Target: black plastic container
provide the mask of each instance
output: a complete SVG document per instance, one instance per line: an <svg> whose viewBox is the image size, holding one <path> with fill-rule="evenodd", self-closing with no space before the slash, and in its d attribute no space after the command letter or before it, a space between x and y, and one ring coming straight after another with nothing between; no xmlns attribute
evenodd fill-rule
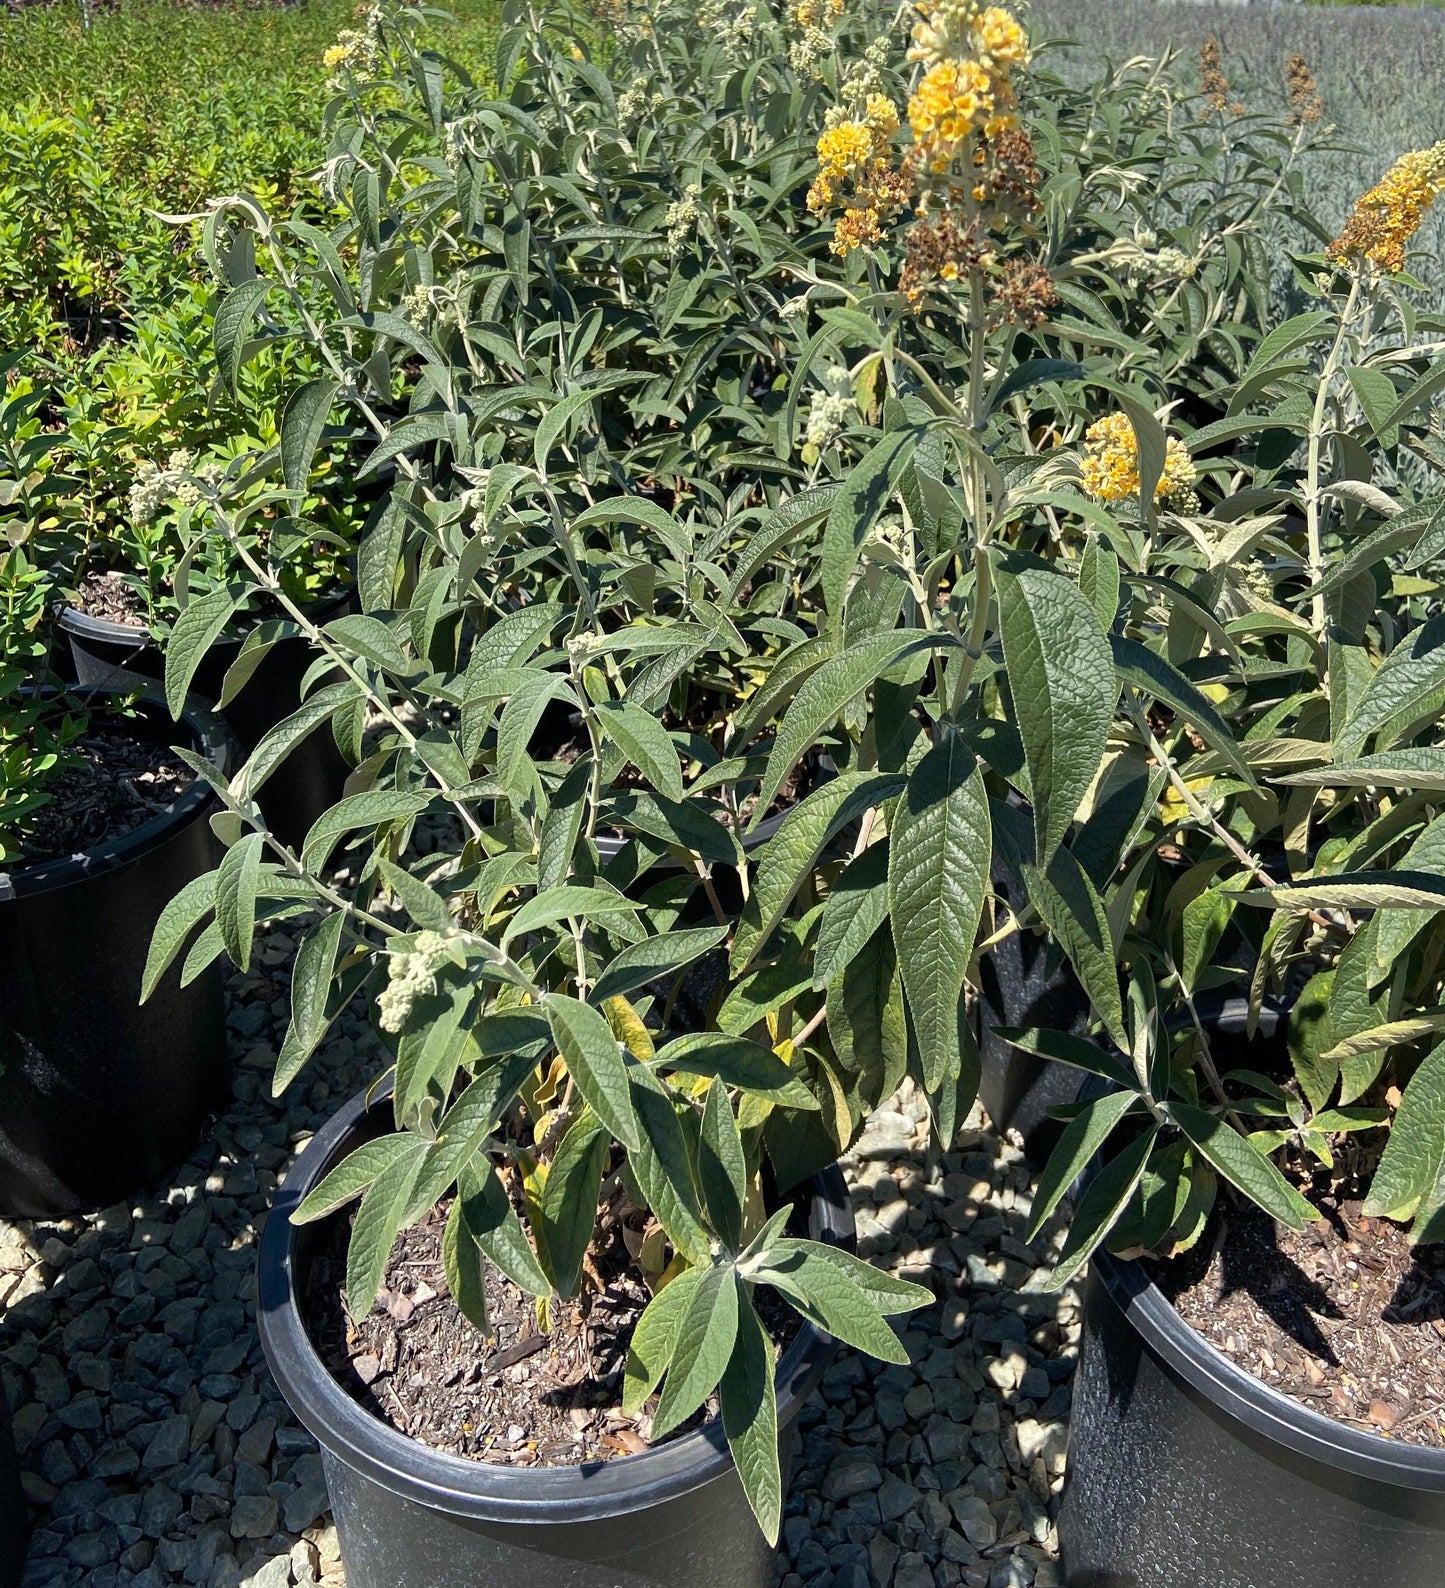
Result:
<svg viewBox="0 0 1445 1588"><path fill-rule="evenodd" d="M19 1464L13 1441L9 1412L3 1393L0 1393L0 1588L18 1588L22 1576L29 1530L28 1511L21 1487Z"/></svg>
<svg viewBox="0 0 1445 1588"><path fill-rule="evenodd" d="M1086 1288L1082 1353L1074 1384L1068 1467L1059 1531L1067 1588L1355 1588L1445 1588L1445 1451L1405 1445L1346 1427L1283 1396L1227 1360L1184 1321L1138 1263L1097 1255Z"/></svg>
<svg viewBox="0 0 1445 1588"><path fill-rule="evenodd" d="M259 1328L269 1367L289 1406L319 1441L349 1588L467 1588L511 1583L533 1588L700 1588L769 1588L774 1559L749 1509L719 1425L714 1423L639 1455L573 1468L509 1468L446 1455L405 1436L361 1407L338 1385L308 1339L297 1300L310 1262L327 1237L325 1223L295 1227L288 1216L308 1190L353 1146L392 1125L388 1099L356 1097L309 1144L289 1174L264 1229L259 1256ZM807 1324L781 1357L777 1378L779 1427L788 1430L834 1354L833 1339ZM854 1225L846 1187L836 1166L812 1183L809 1234L851 1249Z"/></svg>
<svg viewBox="0 0 1445 1588"><path fill-rule="evenodd" d="M284 843L298 848L315 819L340 799L349 768L336 745L329 723L323 723L309 734L262 789L259 803L269 827ZM68 607L60 614L59 627L67 639L75 678L83 685L125 685L136 681L160 684L164 678L164 653L145 629L94 618ZM274 644L223 715L242 756L250 753L264 733L301 706L300 685L317 654L302 636L294 636ZM225 675L241 650L241 639L221 639L203 657L192 683L193 694L210 705L221 697ZM349 590L318 606L312 616L320 623L342 614L352 602Z"/></svg>
<svg viewBox="0 0 1445 1588"><path fill-rule="evenodd" d="M13 870L0 879L0 1213L48 1218L109 1204L139 1188L192 1150L205 1116L223 1103L228 1087L221 967L215 964L184 989L174 967L144 1006L137 1001L153 929L163 908L185 884L215 866L219 851L207 818L220 807L208 785L198 778L169 808L120 838L73 856ZM218 717L191 704L175 724L159 696L144 700L139 720L127 725L165 745L187 743L223 771L229 744Z"/></svg>
<svg viewBox="0 0 1445 1588"><path fill-rule="evenodd" d="M979 1096L995 1128L1019 1133L1030 1161L1042 1165L1056 1144L1064 1126L1050 1111L1078 1098L1081 1075L1076 1068L1020 1050L996 1034L998 1029L1035 1027L1085 1037L1092 1019L1089 1001L1071 966L1044 935L1015 931L980 957L980 992L976 1007L980 1068ZM1202 1019L1212 1032L1251 1050L1248 1062L1257 1068L1267 1065L1270 1056L1257 1044L1272 1045L1283 1037L1287 1003L1267 996L1262 1002L1254 1037L1248 1037L1248 1000L1242 996L1206 991L1195 999Z"/></svg>

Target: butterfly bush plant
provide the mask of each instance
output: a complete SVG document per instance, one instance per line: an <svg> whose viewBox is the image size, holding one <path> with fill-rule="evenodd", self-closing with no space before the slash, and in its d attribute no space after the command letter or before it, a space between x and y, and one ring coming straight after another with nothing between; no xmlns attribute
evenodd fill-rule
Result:
<svg viewBox="0 0 1445 1588"><path fill-rule="evenodd" d="M709 94L661 125L625 128L613 85L581 42L522 12L501 42L497 101L414 43L415 14L385 8L342 44L328 185L348 218L330 235L241 199L216 208L206 243L230 286L217 314L217 357L226 380L269 339L306 339L331 373L299 387L285 406L277 453L185 481L186 532L228 544L241 576L183 609L166 655L172 702L239 604L265 599L279 615L241 653L228 693L282 634L303 634L317 654L303 706L264 737L223 793L225 859L173 901L156 932L146 989L183 953L185 979L221 952L246 965L257 920L296 918L302 927L276 1087L290 1083L351 999L368 1002L389 1052L394 1130L348 1156L297 1210L304 1221L356 1200L344 1289L353 1316L370 1310L398 1231L447 1204L443 1257L451 1296L483 1332L489 1266L535 1297L544 1326L596 1293L595 1251L620 1238L653 1294L632 1337L624 1399L662 1439L715 1397L759 1524L775 1540L782 1516L772 1342L753 1301L765 1286L840 1339L894 1362L904 1353L886 1319L930 1298L831 1246L805 1239L792 1187L846 1146L862 1116L821 1079L865 1064L865 1054L811 1067L788 985L733 985L725 965L750 877L747 825L779 792L763 784L776 708L758 693L774 655L806 635L784 546L808 516L790 497L806 469L767 445L786 400L769 371L786 346L770 262L793 243L767 217L766 187L779 173L746 102L784 128L805 92L784 69L749 77L699 25L667 32L666 60ZM360 611L321 622L292 594L254 524L295 504L314 448L337 437L354 443L361 477L392 473L359 552ZM292 851L265 829L255 798L301 737L326 722L354 767L345 795ZM851 841L856 798L822 842L829 854ZM777 1124L829 1115L799 1146ZM852 1093L878 1101L886 1074L876 1066Z"/></svg>
<svg viewBox="0 0 1445 1588"><path fill-rule="evenodd" d="M1440 731L1445 675L1436 581L1445 538L1445 453L1437 395L1445 381L1440 316L1421 310L1407 255L1411 236L1445 185L1445 147L1407 154L1357 204L1338 238L1295 264L1307 311L1276 326L1256 349L1229 399L1230 414L1188 436L1193 502L1119 553L1122 592L1110 642L1147 648L1151 668L1175 681L1150 710L1130 708L1133 731L1092 800L1124 799L1123 842L1112 847L1105 944L1125 969L1122 1031L1107 1017L1115 992L1085 978L1107 1047L1044 1032L1013 1032L1019 1044L1094 1072L1097 1095L1078 1109L1045 1173L1033 1217L1041 1225L1090 1159L1108 1156L1077 1207L1057 1277L1072 1275L1102 1238L1122 1252L1183 1250L1200 1236L1223 1179L1290 1227L1318 1216L1305 1192L1316 1175L1351 1186L1368 1215L1409 1222L1416 1243L1445 1237L1445 1091L1442 1066ZM1266 995L1284 999L1288 1063L1242 1067L1208 1021L1209 999L1223 991L1247 998L1251 1032ZM1093 467L1094 493L1106 502L1141 453L1107 439ZM1190 712L1180 681L1206 697Z"/></svg>

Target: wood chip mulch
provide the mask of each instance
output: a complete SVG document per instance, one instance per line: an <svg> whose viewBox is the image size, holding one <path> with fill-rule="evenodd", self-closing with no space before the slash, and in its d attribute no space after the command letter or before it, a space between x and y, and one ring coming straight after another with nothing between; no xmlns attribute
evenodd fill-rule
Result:
<svg viewBox="0 0 1445 1588"><path fill-rule="evenodd" d="M1222 1201L1195 1251L1156 1268L1156 1279L1187 1322L1238 1365L1276 1389L1345 1425L1411 1444L1445 1449L1445 1244L1411 1247L1405 1229L1387 1220L1364 1218L1359 1201L1337 1196L1313 1197L1324 1216L1299 1233L1283 1229L1249 1202Z"/></svg>

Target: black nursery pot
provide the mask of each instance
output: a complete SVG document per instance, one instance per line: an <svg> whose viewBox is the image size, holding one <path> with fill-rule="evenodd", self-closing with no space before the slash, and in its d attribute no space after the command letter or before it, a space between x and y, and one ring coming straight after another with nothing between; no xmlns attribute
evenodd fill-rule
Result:
<svg viewBox="0 0 1445 1588"><path fill-rule="evenodd" d="M0 1393L0 1588L17 1588L21 1581L29 1530L27 1507L21 1487L19 1464L13 1441L9 1413L4 1396Z"/></svg>
<svg viewBox="0 0 1445 1588"><path fill-rule="evenodd" d="M298 848L315 819L339 800L350 768L336 746L329 724L323 723L310 733L262 789L258 802L271 830L286 844ZM124 685L138 681L161 683L164 678L164 652L145 629L91 617L74 608L65 608L58 623L67 640L76 680L83 685ZM316 655L304 637L294 636L274 644L223 715L242 754L248 754L267 731L301 706L300 686ZM191 685L195 695L210 704L220 698L226 673L241 651L242 639L221 639L203 657ZM342 614L352 602L349 589L318 605L311 616L320 623Z"/></svg>
<svg viewBox="0 0 1445 1588"><path fill-rule="evenodd" d="M1066 1482L1059 1531L1067 1588L1299 1588L1309 1583L1344 1588L1445 1588L1445 1451L1404 1445L1346 1427L1275 1392L1223 1356L1186 1323L1138 1264L1099 1254L1093 1259L1085 1297L1082 1353L1074 1384Z"/></svg>
<svg viewBox="0 0 1445 1588"><path fill-rule="evenodd" d="M221 967L215 964L184 989L174 967L144 1006L138 1003L153 928L164 906L184 885L214 866L218 849L207 819L219 806L208 785L198 778L168 809L123 836L73 856L15 869L0 879L0 1213L48 1218L109 1204L131 1193L192 1151L205 1116L223 1104L228 1085ZM228 750L224 727L212 713L190 703L176 724L157 695L148 695L127 727L164 745L186 742L220 771L226 769Z"/></svg>
<svg viewBox="0 0 1445 1588"><path fill-rule="evenodd" d="M699 1588L769 1588L774 1560L750 1510L717 1422L638 1455L577 1468L510 1468L448 1455L408 1438L358 1404L338 1385L310 1342L297 1300L314 1256L326 1241L326 1223L294 1227L288 1217L304 1195L353 1147L390 1127L390 1103L358 1096L325 1125L291 1169L263 1232L258 1269L260 1335L271 1372L292 1410L318 1440L349 1588L476 1588L483 1584L525 1583L526 1588ZM832 1357L834 1341L807 1324L782 1355L777 1375L779 1428L788 1430ZM809 1234L851 1249L855 1231L846 1187L835 1166L810 1186Z"/></svg>
<svg viewBox="0 0 1445 1588"><path fill-rule="evenodd" d="M1051 1111L1078 1098L1081 1073L1073 1067L1020 1050L996 1034L999 1028L1040 1028L1084 1038L1091 1022L1090 1002L1072 968L1046 936L1015 930L980 957L980 991L976 1009L980 1067L979 1098L997 1130L1019 1132L1031 1162L1045 1163L1064 1127ZM1283 1039L1287 1004L1269 997L1263 999L1254 1036L1248 1037L1248 999L1215 991L1202 993L1196 1001L1202 1019L1212 1030L1249 1049L1248 1062L1260 1069L1269 1066L1267 1047ZM1006 902L1014 885L1007 871L995 866L990 885Z"/></svg>

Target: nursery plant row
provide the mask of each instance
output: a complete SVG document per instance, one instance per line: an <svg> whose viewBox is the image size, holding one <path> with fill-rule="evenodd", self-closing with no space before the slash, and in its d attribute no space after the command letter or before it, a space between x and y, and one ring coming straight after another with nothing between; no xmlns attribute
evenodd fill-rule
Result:
<svg viewBox="0 0 1445 1588"><path fill-rule="evenodd" d="M286 921L300 933L273 1090L291 1086L344 1012L367 1010L389 1062L300 1154L263 1232L257 1275L261 1340L278 1387L318 1442L352 1588L452 1588L504 1571L559 1584L606 1573L762 1588L785 1512L792 1424L839 1341L886 1362L907 1360L892 1323L935 1297L859 1258L838 1159L906 1078L926 1097L934 1146L946 1152L976 1098L1038 1161L1029 1233L1068 1216L1051 1286L1089 1274L1059 1540L1068 1582L1266 1587L1316 1580L1445 1583L1445 1048L1444 636L1436 576L1445 546L1444 317L1411 252L1445 181L1445 142L1403 153L1331 220L1311 184L1335 137L1307 59L1290 60L1283 115L1242 107L1214 43L1189 70L1146 59L1066 79L1009 9L939 0L903 17L868 0L510 3L483 82L415 8L380 0L327 48L326 154L312 192L217 196L188 219L214 283L205 402L224 406L263 368L275 411L256 445L151 458L128 482L125 537L76 546L47 398L21 380L0 411L10 453L4 720L0 1211L40 1218L115 1202L187 1152L226 1085L221 963L248 969L258 930ZM613 1339L621 1366L588 1382L596 1404L637 1419L642 1449L610 1448L536 1398L518 1442L450 1417L446 1375L486 1358L501 1325L559 1361ZM446 1301L425 1368L369 1388L396 1353L393 1275L404 1267Z"/></svg>

